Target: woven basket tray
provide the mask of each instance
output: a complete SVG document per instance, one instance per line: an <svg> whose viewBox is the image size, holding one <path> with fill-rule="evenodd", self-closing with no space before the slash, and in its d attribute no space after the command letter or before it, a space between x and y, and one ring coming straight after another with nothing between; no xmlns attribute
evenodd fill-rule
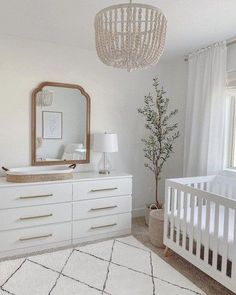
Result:
<svg viewBox="0 0 236 295"><path fill-rule="evenodd" d="M59 173L61 174L56 173L54 174L45 174L27 175L7 175L7 182L24 183L40 182L47 181L51 181L66 180L74 178L72 173Z"/></svg>
<svg viewBox="0 0 236 295"><path fill-rule="evenodd" d="M4 167L1 168L6 172L6 177L8 182L23 183L41 182L48 181L52 181L65 180L72 179L73 177L73 169L77 166L74 164L68 167L62 166L54 166L46 167L48 166L40 167L30 167L16 168L8 169Z"/></svg>

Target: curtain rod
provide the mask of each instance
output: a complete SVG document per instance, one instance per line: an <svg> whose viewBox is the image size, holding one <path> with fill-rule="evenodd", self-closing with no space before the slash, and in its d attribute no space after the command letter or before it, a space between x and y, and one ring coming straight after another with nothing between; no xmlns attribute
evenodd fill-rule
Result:
<svg viewBox="0 0 236 295"><path fill-rule="evenodd" d="M228 39L226 42L227 47L232 45L235 44L236 44L236 38L230 38L232 39ZM185 57L184 60L185 61L187 62L188 61L188 57ZM208 47L207 45L206 47Z"/></svg>

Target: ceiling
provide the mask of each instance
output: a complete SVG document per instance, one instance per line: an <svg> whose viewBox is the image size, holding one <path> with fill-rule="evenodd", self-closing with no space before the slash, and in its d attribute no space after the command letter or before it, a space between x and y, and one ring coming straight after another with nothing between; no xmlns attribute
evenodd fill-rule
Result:
<svg viewBox="0 0 236 295"><path fill-rule="evenodd" d="M93 25L95 13L106 6L129 1L115 0L0 0L0 34L11 35L38 40L54 42L78 47L91 50L95 50L94 39L94 30ZM157 6L163 10L167 17L168 21L168 29L166 47L164 57L166 59L186 54L198 48L203 47L220 40L236 37L236 0L141 0L135 2L143 2Z"/></svg>

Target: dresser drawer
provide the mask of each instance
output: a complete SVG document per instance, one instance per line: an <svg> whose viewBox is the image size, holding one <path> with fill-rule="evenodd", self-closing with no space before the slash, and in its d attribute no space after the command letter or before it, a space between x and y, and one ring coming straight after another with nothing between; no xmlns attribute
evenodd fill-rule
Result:
<svg viewBox="0 0 236 295"><path fill-rule="evenodd" d="M66 183L64 184L36 185L19 186L0 188L0 209L9 208L29 206L45 204L65 202L72 201L72 183Z"/></svg>
<svg viewBox="0 0 236 295"><path fill-rule="evenodd" d="M10 231L0 232L0 251L6 251L23 248L38 246L46 244L59 242L71 240L71 223L63 223L65 224L49 225L43 226L26 229L22 229Z"/></svg>
<svg viewBox="0 0 236 295"><path fill-rule="evenodd" d="M87 181L76 183L73 184L74 198L74 200L92 199L99 198L110 197L114 196L131 195L132 193L132 179L130 178L124 178L120 179L110 179L91 181Z"/></svg>
<svg viewBox="0 0 236 295"><path fill-rule="evenodd" d="M98 199L81 201L75 202L73 205L73 220L83 219L96 217L109 215L116 214L131 212L132 203L132 199L131 196L121 196L119 197L115 197Z"/></svg>
<svg viewBox="0 0 236 295"><path fill-rule="evenodd" d="M54 223L70 221L72 220L72 204L68 203L59 204L38 206L29 207L14 209L10 209L0 210L0 231L4 230L35 226Z"/></svg>
<svg viewBox="0 0 236 295"><path fill-rule="evenodd" d="M131 227L131 213L125 213L123 214L114 215L108 216L95 218L76 221L73 224L73 239L77 239L90 236L107 233L130 229Z"/></svg>

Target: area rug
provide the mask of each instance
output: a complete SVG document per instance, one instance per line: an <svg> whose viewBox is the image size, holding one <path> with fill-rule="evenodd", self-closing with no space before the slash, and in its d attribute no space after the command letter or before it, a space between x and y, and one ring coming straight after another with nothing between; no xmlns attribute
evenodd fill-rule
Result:
<svg viewBox="0 0 236 295"><path fill-rule="evenodd" d="M0 295L96 295L100 294L117 295L188 295L205 294L199 288L133 237L129 236L76 248L48 253L21 259L6 261L0 263Z"/></svg>

